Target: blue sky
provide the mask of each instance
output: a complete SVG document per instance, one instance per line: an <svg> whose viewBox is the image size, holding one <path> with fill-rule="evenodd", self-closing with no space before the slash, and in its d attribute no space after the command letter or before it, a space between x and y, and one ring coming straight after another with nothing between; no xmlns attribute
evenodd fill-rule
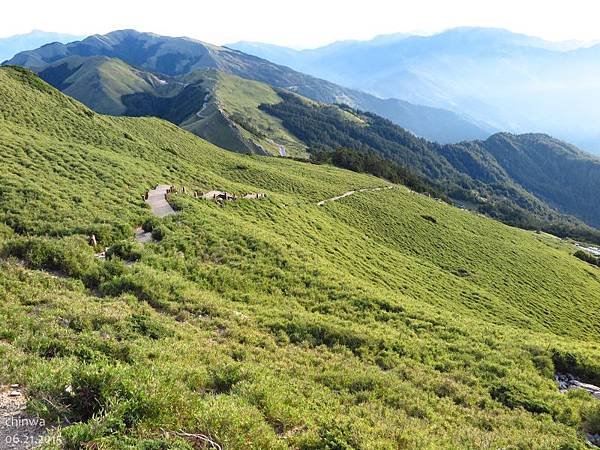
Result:
<svg viewBox="0 0 600 450"><path fill-rule="evenodd" d="M66 32L81 35L107 32L115 29L130 28L177 36L185 35L217 44L222 44L242 40L262 41L301 48L312 47L344 39L368 39L376 35L398 32L414 32L426 34L457 26L481 26L500 27L553 40L600 40L600 28L596 23L600 15L600 0L545 1L537 0L370 0L366 1L346 0L198 0L194 1L172 0L109 0L97 1L78 0L31 0L5 2L0 23L0 37L27 32L33 29Z"/></svg>

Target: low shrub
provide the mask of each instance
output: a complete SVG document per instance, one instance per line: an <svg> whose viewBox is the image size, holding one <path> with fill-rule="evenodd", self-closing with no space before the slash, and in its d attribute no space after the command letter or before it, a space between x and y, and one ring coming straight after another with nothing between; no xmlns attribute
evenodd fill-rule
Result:
<svg viewBox="0 0 600 450"><path fill-rule="evenodd" d="M229 393L236 384L248 378L248 374L244 371L240 365L236 364L226 364L221 366L209 369L209 381L207 387L216 393L221 394Z"/></svg>
<svg viewBox="0 0 600 450"><path fill-rule="evenodd" d="M596 402L593 406L588 407L583 413L584 426L587 432L591 434L600 434L600 402Z"/></svg>
<svg viewBox="0 0 600 450"><path fill-rule="evenodd" d="M135 332L155 340L167 337L172 336L173 332L164 327L157 321L146 315L136 314L131 318L132 328Z"/></svg>
<svg viewBox="0 0 600 450"><path fill-rule="evenodd" d="M141 245L135 242L129 241L119 241L108 249L106 253L106 257L110 259L117 257L125 261L135 262L141 259L143 249Z"/></svg>
<svg viewBox="0 0 600 450"><path fill-rule="evenodd" d="M543 355L537 355L532 358L533 363L541 375L547 378L553 379L555 374L554 362L549 356Z"/></svg>
<svg viewBox="0 0 600 450"><path fill-rule="evenodd" d="M520 386L513 383L502 383L495 386L489 391L492 398L507 407L514 409L520 407L532 413L553 413L553 408L541 399L536 398L534 394L530 392L525 386Z"/></svg>
<svg viewBox="0 0 600 450"><path fill-rule="evenodd" d="M142 227L145 232L152 232L154 228L158 227L160 223L159 219L155 217L149 217L143 222Z"/></svg>
<svg viewBox="0 0 600 450"><path fill-rule="evenodd" d="M579 259L592 265L599 266L600 266L600 257L597 257L590 254L581 250L579 250L574 253L575 257Z"/></svg>
<svg viewBox="0 0 600 450"><path fill-rule="evenodd" d="M163 226L159 226L152 229L152 238L157 241L160 241L164 239L167 233L167 229Z"/></svg>
<svg viewBox="0 0 600 450"><path fill-rule="evenodd" d="M361 347L367 345L367 338L356 333L346 328L333 324L322 322L303 322L299 320L282 324L274 324L270 326L275 335L282 331L287 335L292 343L304 343L314 347L321 345L331 348L338 346L346 347L355 353L358 353Z"/></svg>
<svg viewBox="0 0 600 450"><path fill-rule="evenodd" d="M72 236L60 239L55 239L39 237L18 238L7 241L0 252L3 257L14 257L24 261L33 268L59 271L68 276L80 279L88 286L96 286L103 277L103 271L100 263L94 256L91 248L83 237Z"/></svg>
<svg viewBox="0 0 600 450"><path fill-rule="evenodd" d="M599 362L585 357L584 355L561 351L555 349L552 354L552 359L557 372L574 375L583 381L591 384L600 385L600 364Z"/></svg>

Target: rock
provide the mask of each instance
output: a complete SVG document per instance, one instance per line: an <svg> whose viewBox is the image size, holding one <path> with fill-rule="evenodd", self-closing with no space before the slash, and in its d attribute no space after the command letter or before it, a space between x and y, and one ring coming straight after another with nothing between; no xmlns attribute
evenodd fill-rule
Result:
<svg viewBox="0 0 600 450"><path fill-rule="evenodd" d="M590 444L596 446L600 446L600 434L587 434L587 439Z"/></svg>
<svg viewBox="0 0 600 450"><path fill-rule="evenodd" d="M19 384L13 384L9 386L11 387L10 388L14 390L14 389L18 389L19 388Z"/></svg>
<svg viewBox="0 0 600 450"><path fill-rule="evenodd" d="M9 392L9 396L12 397L17 397L21 396L21 393L19 391L13 390Z"/></svg>

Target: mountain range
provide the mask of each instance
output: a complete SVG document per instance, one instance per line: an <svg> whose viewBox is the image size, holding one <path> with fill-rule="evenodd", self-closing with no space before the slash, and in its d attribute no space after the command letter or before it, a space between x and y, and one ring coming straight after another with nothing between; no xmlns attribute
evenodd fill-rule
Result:
<svg viewBox="0 0 600 450"><path fill-rule="evenodd" d="M303 74L286 67L238 51L201 42L193 39L167 37L130 30L122 30L103 35L94 35L83 40L66 44L54 43L18 54L4 64L21 66L40 72L68 57L103 56L120 59L136 68L172 77L185 75L197 69L212 68L231 74L291 90L314 100L329 103L344 103L357 108L379 114L410 130L417 135L440 142L450 142L487 137L494 130L490 126L478 123L460 114L441 109L412 104L408 102L391 98L384 99L357 90L344 88L327 81Z"/></svg>
<svg viewBox="0 0 600 450"><path fill-rule="evenodd" d="M571 142L588 151L600 152L600 134L597 127L597 120L600 116L600 46L570 42L556 43L499 29L477 28L459 28L428 36L418 36L402 34L377 37L370 41L344 41L320 48L300 51L267 44L240 42L229 46L291 67L297 70L352 88L358 88L375 96L400 98L407 101L462 113L500 130L516 132L543 132Z"/></svg>

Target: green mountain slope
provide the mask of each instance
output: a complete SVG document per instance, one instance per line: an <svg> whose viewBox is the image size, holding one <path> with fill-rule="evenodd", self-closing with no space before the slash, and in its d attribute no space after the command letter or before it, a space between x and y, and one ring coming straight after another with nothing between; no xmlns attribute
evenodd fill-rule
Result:
<svg viewBox="0 0 600 450"><path fill-rule="evenodd" d="M268 85L226 74L219 71L209 70L207 71L196 71L181 78L183 83L195 83L199 80L205 80L203 85L208 87L210 93L204 106L180 125L182 127L224 148L236 150L235 144L221 141L223 135L233 138L242 153L252 153L299 157L308 157L305 143L294 137L282 124L280 120L260 110L258 105L280 103L281 99L274 88Z"/></svg>
<svg viewBox="0 0 600 450"><path fill-rule="evenodd" d="M169 76L181 76L200 69L215 69L230 74L291 90L311 99L328 103L346 103L361 109L375 112L409 129L418 135L437 141L448 142L487 137L493 129L475 123L451 111L416 105L396 99L383 99L355 90L345 88L295 71L291 69L232 49L216 46L191 39L161 36L151 33L142 33L132 30L122 30L103 35L94 35L83 40L65 45L53 44L19 54L6 63L29 68L38 72L68 56L106 56L119 59L137 68Z"/></svg>
<svg viewBox="0 0 600 450"><path fill-rule="evenodd" d="M596 433L592 418L598 403L582 392L558 393L553 379L554 367L576 373L586 381L600 383L600 327L594 315L600 306L599 270L572 256L572 247L551 237L514 229L401 188L358 193L318 207L317 202L353 189L383 186L383 180L330 167L226 152L169 123L155 118L123 118L98 115L23 70L4 68L0 70L0 245L2 257L0 276L0 383L21 382L31 399L30 409L50 420L61 420L65 447L117 448L125 446L194 448L201 434L229 449L404 448L585 448L583 430ZM157 241L141 246L133 241L133 229L151 216L140 195L150 186L164 182L187 186L188 190L226 189L231 192L266 192L264 201L239 200L222 206L179 193L170 199L180 214L153 221ZM106 262L95 258L86 240L91 233L116 256Z"/></svg>
<svg viewBox="0 0 600 450"><path fill-rule="evenodd" d="M117 59L102 57L94 57L84 58L77 56L64 58L56 63L50 65L40 72L40 77L65 93L88 105L93 105L96 111L106 114L118 115L126 112L127 108L123 103L122 97L136 93L147 93L154 92L161 87L161 80L149 73L138 70Z"/></svg>
<svg viewBox="0 0 600 450"><path fill-rule="evenodd" d="M259 110L258 104L281 102L280 98L273 88L264 84L244 79L212 69L200 69L180 77L160 77L150 72L133 68L119 59L104 57L86 57L73 56L59 60L39 72L39 76L47 82L97 111L105 114L135 116L153 116L168 120L224 148L237 152L279 155L281 145L285 150L285 156L306 156L306 146L290 135L281 125L279 120Z"/></svg>
<svg viewBox="0 0 600 450"><path fill-rule="evenodd" d="M509 176L550 205L558 207L566 212L577 215L595 226L600 226L600 203L596 195L600 181L600 159L585 153L573 146L545 135L533 134L516 136L507 134L498 134L485 141L484 145L487 151L493 155Z"/></svg>

